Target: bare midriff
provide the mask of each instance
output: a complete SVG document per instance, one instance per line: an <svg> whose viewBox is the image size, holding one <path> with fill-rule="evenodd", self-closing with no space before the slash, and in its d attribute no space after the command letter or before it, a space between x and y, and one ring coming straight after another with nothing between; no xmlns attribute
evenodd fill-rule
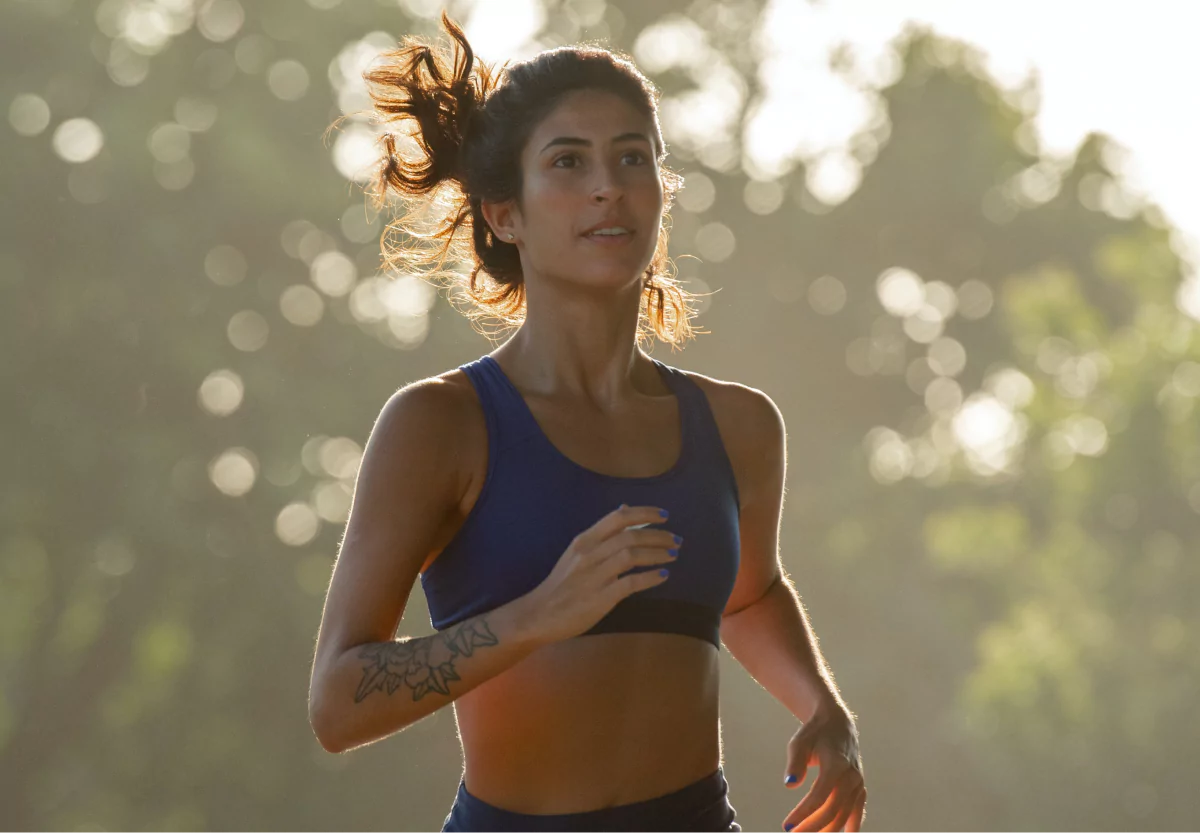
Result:
<svg viewBox="0 0 1200 833"><path fill-rule="evenodd" d="M718 651L712 644L694 637L667 633L610 633L582 636L543 646L514 666L453 702L465 757L465 787L475 797L501 809L528 814L553 814L583 812L646 800L671 793L714 772L720 764Z"/></svg>

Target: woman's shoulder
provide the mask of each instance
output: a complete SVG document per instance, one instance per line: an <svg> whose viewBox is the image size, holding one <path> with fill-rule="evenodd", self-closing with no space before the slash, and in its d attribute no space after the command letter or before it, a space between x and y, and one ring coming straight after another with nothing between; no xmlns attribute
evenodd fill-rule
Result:
<svg viewBox="0 0 1200 833"><path fill-rule="evenodd" d="M393 394L384 406L374 433L392 438L383 442L390 446L416 444L438 460L439 471L451 479L455 502L460 503L477 490L485 470L488 442L486 418L481 403L469 378L459 367L407 383Z"/></svg>
<svg viewBox="0 0 1200 833"><path fill-rule="evenodd" d="M739 382L722 379L692 371L675 368L693 382L705 395L724 434L727 427L731 433L751 432L760 433L782 419L779 410L770 396L760 389Z"/></svg>
<svg viewBox="0 0 1200 833"><path fill-rule="evenodd" d="M385 410L407 410L419 413L430 419L453 427L472 422L476 416L482 419L482 411L474 388L466 374L461 368L455 368L410 382L394 392L385 405Z"/></svg>
<svg viewBox="0 0 1200 833"><path fill-rule="evenodd" d="M487 435L486 420L482 404L466 373L459 367L410 382L394 392L383 407L379 420L391 422L406 433L418 432L422 441L453 453L454 461L472 458L471 452L486 449Z"/></svg>
<svg viewBox="0 0 1200 833"><path fill-rule="evenodd" d="M770 396L761 390L742 383L724 380L689 371L683 371L704 392L718 429L720 437L733 469L742 506L774 481L781 466L786 464L786 429L781 412Z"/></svg>

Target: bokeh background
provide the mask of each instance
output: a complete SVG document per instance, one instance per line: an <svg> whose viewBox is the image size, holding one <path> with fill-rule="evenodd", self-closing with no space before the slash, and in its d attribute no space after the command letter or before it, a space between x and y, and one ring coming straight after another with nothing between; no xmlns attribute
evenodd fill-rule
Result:
<svg viewBox="0 0 1200 833"><path fill-rule="evenodd" d="M1051 148L1042 140L1040 73L995 73L978 47L920 23L883 31L883 5L721 0L460 0L447 5L489 61L523 57L556 44L595 39L629 52L662 89L665 136L686 186L673 213L672 252L692 291L707 293L698 323L709 331L682 351L654 350L664 362L766 390L788 420L790 462L781 550L861 732L870 799L867 829L1197 829L1200 566L1200 296L1191 230L1125 176L1135 153L1101 129ZM471 360L494 347L418 276L379 273L383 221L363 198L376 127L364 118L363 68L405 34L433 34L442 4L427 0L11 0L0 7L0 377L3 387L0 493L0 825L7 829L439 829L461 774L452 713L446 709L383 741L339 756L322 751L307 724L307 689L316 631L363 444L381 405L400 386ZM723 652L724 765L744 829L774 831L801 794L781 785L794 718ZM1167 74L1142 91L1120 81L1135 20L1103 29L1114 42L1095 50L1094 7L1068 3L1078 23L1056 46L1059 64L1097 70L1088 95L1146 104ZM1035 38L1043 27L1022 3L965 4ZM399 634L432 633L420 590L411 595ZM873 51L838 41L846 21L878 23ZM1177 144L1176 166L1196 165L1196 145ZM1160 108L1195 122L1194 100Z"/></svg>

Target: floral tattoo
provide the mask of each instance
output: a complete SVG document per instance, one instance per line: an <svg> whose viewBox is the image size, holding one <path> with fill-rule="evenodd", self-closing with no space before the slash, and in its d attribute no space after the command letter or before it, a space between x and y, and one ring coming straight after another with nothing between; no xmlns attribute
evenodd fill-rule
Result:
<svg viewBox="0 0 1200 833"><path fill-rule="evenodd" d="M363 678L358 687L354 699L357 704L373 691L382 690L391 695L404 684L412 689L414 702L432 691L449 696L448 682L460 679L453 665L458 656L471 656L476 648L498 644L498 639L489 628L485 618L481 617L459 624L432 636L404 641L374 643L363 647L358 654L365 661Z"/></svg>

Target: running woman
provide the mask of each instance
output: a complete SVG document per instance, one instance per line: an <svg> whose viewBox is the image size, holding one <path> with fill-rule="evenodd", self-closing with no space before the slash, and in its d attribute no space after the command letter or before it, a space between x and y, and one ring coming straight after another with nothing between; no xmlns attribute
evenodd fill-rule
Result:
<svg viewBox="0 0 1200 833"><path fill-rule="evenodd" d="M411 37L365 72L377 115L409 137L384 132L376 197L395 191L412 209L389 226L401 242L383 245L388 266L407 272L464 262L468 276L437 267L424 274L447 279L472 320L495 319L516 330L497 350L455 369L403 387L385 403L368 440L321 622L310 688L311 725L325 750L340 752L384 738L452 703L466 765L442 830L740 830L721 764L718 654L721 644L803 723L786 747L785 783L795 788L814 765L819 778L780 826L786 830L859 831L867 802L855 720L838 693L777 550L786 466L785 426L777 406L760 390L667 366L641 350L653 338L676 346L693 337L691 297L670 275L665 218L682 179L666 167L656 89L625 55L593 46L561 47L498 70L476 59L460 27L442 13L454 49L446 55ZM419 577L436 634L394 639L411 590Z"/></svg>

